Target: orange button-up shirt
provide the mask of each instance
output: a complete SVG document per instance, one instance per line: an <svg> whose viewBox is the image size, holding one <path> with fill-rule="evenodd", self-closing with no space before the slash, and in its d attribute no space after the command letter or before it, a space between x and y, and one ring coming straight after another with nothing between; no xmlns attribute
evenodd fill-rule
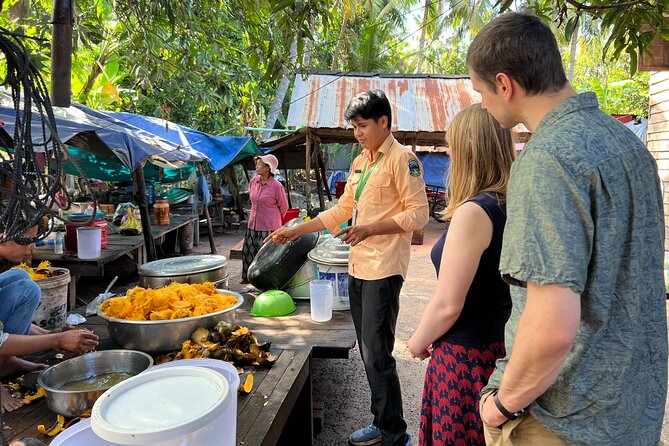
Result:
<svg viewBox="0 0 669 446"><path fill-rule="evenodd" d="M409 149L398 143L391 133L378 150L384 156L372 163L370 151L365 150L353 161L345 189L336 206L318 216L330 233L339 232L339 225L352 218L354 203L354 195L366 162L368 171L371 166L376 165L361 193L357 207L357 224L362 225L372 224L391 218L403 229L403 233L384 235L374 235L350 248L349 261L349 274L356 278L366 280L376 280L400 274L405 279L408 267L412 234L413 229L421 228L427 223L429 216L425 185L422 175L422 166L416 155Z"/></svg>

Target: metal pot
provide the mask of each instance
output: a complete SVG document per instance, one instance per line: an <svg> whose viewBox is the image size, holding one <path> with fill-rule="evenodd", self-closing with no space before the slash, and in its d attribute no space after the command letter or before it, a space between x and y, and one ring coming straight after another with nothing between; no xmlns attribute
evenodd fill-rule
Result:
<svg viewBox="0 0 669 446"><path fill-rule="evenodd" d="M132 375L136 375L144 371L153 365L153 359L148 355L139 351L125 350L108 350L93 352L66 360L43 371L38 378L38 383L45 391L47 405L54 413L68 417L77 417L87 410L92 408L95 402L109 387L98 388L91 390L60 390L65 384L76 381L88 379L108 373L126 373Z"/></svg>
<svg viewBox="0 0 669 446"><path fill-rule="evenodd" d="M234 323L235 310L243 304L243 298L240 294L226 290L216 290L220 293L231 294L237 298L237 303L230 307L220 311L199 316L169 320L136 321L111 318L103 313L99 307L97 314L108 321L108 330L111 338L114 343L124 348L138 350L150 353L162 353L181 349L181 344L190 337L193 331L199 327L212 328L220 321L224 320L230 323Z"/></svg>
<svg viewBox="0 0 669 446"><path fill-rule="evenodd" d="M226 282L217 285L217 288L227 288L227 279L228 275L227 266L227 257L219 255L197 255L193 256L187 256L164 259L146 263L139 267L139 286L146 288L159 288L168 285L173 282L186 283L220 282L224 281Z"/></svg>

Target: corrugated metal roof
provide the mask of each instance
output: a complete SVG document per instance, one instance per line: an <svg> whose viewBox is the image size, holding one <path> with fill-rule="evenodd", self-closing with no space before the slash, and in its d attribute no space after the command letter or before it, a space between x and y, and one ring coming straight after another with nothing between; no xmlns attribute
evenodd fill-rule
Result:
<svg viewBox="0 0 669 446"><path fill-rule="evenodd" d="M392 131L421 132L445 132L456 114L465 107L480 101L480 96L473 88L469 77L459 76L450 77L426 75L404 75L341 73L310 73L304 77L296 75L286 126L304 126L312 128L346 128L350 127L344 118L344 112L350 100L358 93L372 89L379 89L385 92L392 106Z"/></svg>

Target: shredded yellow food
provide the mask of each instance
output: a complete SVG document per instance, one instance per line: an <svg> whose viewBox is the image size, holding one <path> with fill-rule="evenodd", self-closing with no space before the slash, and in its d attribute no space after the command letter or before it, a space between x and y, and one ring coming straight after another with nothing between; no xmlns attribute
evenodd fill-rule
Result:
<svg viewBox="0 0 669 446"><path fill-rule="evenodd" d="M36 268L33 268L24 263L22 263L12 268L13 269L20 269L24 270L29 273L30 279L34 280L34 281L46 278L51 276L50 270L51 266L50 262L47 260L43 260L45 261L40 262Z"/></svg>
<svg viewBox="0 0 669 446"><path fill-rule="evenodd" d="M173 283L168 286L157 289L147 289L140 287L136 287L128 291L125 297L110 298L102 304L102 310L104 314L110 317L129 320L167 320L184 318L212 313L226 309L237 303L237 298L230 294L217 292L212 282L206 282L202 284L191 284Z"/></svg>

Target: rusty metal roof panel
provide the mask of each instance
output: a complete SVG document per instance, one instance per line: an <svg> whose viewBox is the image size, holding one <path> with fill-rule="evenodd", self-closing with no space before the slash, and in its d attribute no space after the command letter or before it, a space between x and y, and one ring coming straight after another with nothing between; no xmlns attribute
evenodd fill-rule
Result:
<svg viewBox="0 0 669 446"><path fill-rule="evenodd" d="M344 118L344 112L350 100L358 93L372 89L381 89L386 93L393 109L393 131L423 132L444 132L456 114L467 106L480 101L480 95L474 91L469 77L446 77L418 75L312 73L304 76L300 75L296 76L287 121L288 126L304 126L314 128L345 128L349 127Z"/></svg>

